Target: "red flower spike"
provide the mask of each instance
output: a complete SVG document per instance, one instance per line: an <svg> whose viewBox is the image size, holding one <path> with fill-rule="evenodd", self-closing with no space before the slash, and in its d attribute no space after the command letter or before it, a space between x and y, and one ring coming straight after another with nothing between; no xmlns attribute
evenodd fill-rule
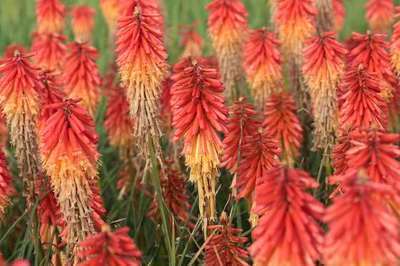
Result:
<svg viewBox="0 0 400 266"><path fill-rule="evenodd" d="M101 80L98 68L96 64L97 50L93 47L87 44L84 44L75 42L69 45L69 50L65 62L65 67L63 75L65 82L65 91L68 97L73 98L78 98L82 99L82 104L89 112L94 117L99 99L99 87L101 83Z"/></svg>
<svg viewBox="0 0 400 266"><path fill-rule="evenodd" d="M92 34L95 23L95 20L94 20L96 13L95 9L88 6L83 5L79 5L72 8L72 19L71 23L76 42L90 42L92 38L91 36Z"/></svg>
<svg viewBox="0 0 400 266"><path fill-rule="evenodd" d="M108 26L110 31L113 36L114 34L117 26L117 22L120 12L120 4L121 0L100 0L100 6Z"/></svg>
<svg viewBox="0 0 400 266"><path fill-rule="evenodd" d="M50 33L59 34L63 32L64 28L65 7L60 0L36 0L36 13L38 32L41 33Z"/></svg>
<svg viewBox="0 0 400 266"><path fill-rule="evenodd" d="M337 98L337 91L338 85L343 75L345 62L346 49L336 39L336 34L332 32L328 32L308 40L305 45L304 56L303 73L305 81L309 89L312 105L314 121L314 147L320 149L328 149L328 154L334 144L338 121L337 120L338 109Z"/></svg>
<svg viewBox="0 0 400 266"><path fill-rule="evenodd" d="M108 87L108 100L106 112L105 117L104 126L108 136L111 145L120 150L121 156L125 159L129 159L134 145L133 128L134 121L129 115L129 104L126 98L124 89L117 85L111 85L111 87Z"/></svg>
<svg viewBox="0 0 400 266"><path fill-rule="evenodd" d="M22 54L16 49L14 57L10 57L0 62L0 106L6 118L12 144L15 148L16 152L16 157L20 175L25 184L25 190L28 206L33 203L35 196L35 191L34 180L41 175L41 168L38 154L36 128L37 118L39 111L39 92L40 84L38 74L38 70L31 65L27 56Z"/></svg>
<svg viewBox="0 0 400 266"><path fill-rule="evenodd" d="M64 218L66 223L66 230L63 234L67 241L69 255L72 256L77 242L84 239L88 235L94 232L93 221L93 209L96 199L96 191L93 191L93 183L97 177L97 163L99 158L99 154L96 149L98 137L96 133L93 120L89 114L81 107L76 103L79 101L67 99L62 102L45 106L44 108L53 112L44 125L40 130L42 164L50 178L51 183L59 203Z"/></svg>
<svg viewBox="0 0 400 266"><path fill-rule="evenodd" d="M279 49L280 45L274 33L269 32L265 29L261 29L252 31L244 47L244 60L243 65L252 94L258 106L262 108L264 105L266 100L270 94L278 90L282 85L283 78L282 77L282 64L281 55Z"/></svg>
<svg viewBox="0 0 400 266"><path fill-rule="evenodd" d="M393 33L391 39L390 47L391 61L392 65L397 76L400 76L400 21L397 21L393 27ZM400 7L396 7L396 18L400 18Z"/></svg>
<svg viewBox="0 0 400 266"><path fill-rule="evenodd" d="M247 237L241 236L239 235L242 233L242 229L233 227L230 223L227 216L225 212L223 212L220 219L220 224L208 226L208 230L210 234L206 241L205 250L205 259L204 266L218 266L222 265L239 266L245 266L249 265L249 255L247 250L242 247L248 240Z"/></svg>
<svg viewBox="0 0 400 266"><path fill-rule="evenodd" d="M226 88L226 92L234 96L234 88L238 81L242 76L242 62L241 58L243 45L245 39L248 31L247 20L248 13L241 0L232 0L228 1L224 0L212 0L207 6L206 8L209 13L208 24L209 33L217 56L221 72L223 82Z"/></svg>
<svg viewBox="0 0 400 266"><path fill-rule="evenodd" d="M340 125L342 129L346 129L350 128L355 129L366 129L375 127L381 129L385 129L387 126L387 105L381 94L381 90L379 86L379 77L375 74L367 70L362 64L357 69L349 70L346 74L343 81L343 87L347 89L341 96L343 102L340 107L339 114Z"/></svg>
<svg viewBox="0 0 400 266"><path fill-rule="evenodd" d="M259 118L257 113L253 105L247 102L247 101L244 97L240 97L238 101L233 104L230 109L230 115L227 124L227 129L223 143L223 148L224 152L223 154L221 166L226 168L234 174L235 174L241 158L242 150L244 143L248 136L254 135L260 125Z"/></svg>
<svg viewBox="0 0 400 266"><path fill-rule="evenodd" d="M298 62L302 56L303 45L306 40L312 36L315 31L315 23L317 11L314 5L314 0L281 0L276 3L275 20L278 32L278 36L282 43L282 48L286 55L293 55L296 62Z"/></svg>
<svg viewBox="0 0 400 266"><path fill-rule="evenodd" d="M400 252L399 224L398 220L387 206L382 199L392 195L393 193L390 186L373 182L367 177L365 172L356 170L352 170L344 175L336 176L330 181L337 183L342 183L345 187L345 193L333 199L333 204L327 209L324 220L328 225L329 230L325 238L324 255L324 264L328 266L339 265L396 265Z"/></svg>
<svg viewBox="0 0 400 266"><path fill-rule="evenodd" d="M387 35L381 34L373 34L368 32L367 34L352 33L353 34L349 42L348 64L350 69L354 70L362 64L370 71L377 74L382 95L385 99L390 99L397 85L397 82L392 70L389 52L389 46L385 39Z"/></svg>
<svg viewBox="0 0 400 266"><path fill-rule="evenodd" d="M31 50L33 51L34 55L33 59L38 66L43 69L48 70L54 70L58 72L62 71L64 65L63 61L65 57L66 47L64 43L66 39L66 36L50 33L35 33L33 37L33 41Z"/></svg>
<svg viewBox="0 0 400 266"><path fill-rule="evenodd" d="M284 92L271 95L267 101L264 109L265 119L263 123L263 127L267 133L279 142L282 152L282 157L289 165L293 164L296 158L300 153L300 149L303 139L303 130L296 112L297 110L294 100L291 94Z"/></svg>
<svg viewBox="0 0 400 266"><path fill-rule="evenodd" d="M5 208L9 205L10 201L10 197L15 193L15 190L12 183L12 178L10 173L8 169L7 162L4 154L3 151L0 151L0 219L1 221L3 217L5 212Z"/></svg>
<svg viewBox="0 0 400 266"><path fill-rule="evenodd" d="M96 180L90 179L89 184L91 189L91 193L90 206L93 210L91 214L95 230L98 232L100 232L102 228L106 223L103 219L103 218L106 213L106 211L103 200L101 196L101 193L99 185Z"/></svg>
<svg viewBox="0 0 400 266"><path fill-rule="evenodd" d="M203 41L202 37L199 35L195 28L195 24L188 26L183 29L181 35L181 46L184 48L181 57L182 58L191 56L192 57L197 57L202 55L202 51Z"/></svg>
<svg viewBox="0 0 400 266"><path fill-rule="evenodd" d="M130 115L135 118L134 133L138 140L138 146L144 149L144 157L149 159L147 148L151 140L159 153L160 146L158 147L160 132L158 117L159 115L159 99L161 92L162 83L167 73L167 53L164 44L163 33L164 23L158 3L154 0L134 0L132 1L127 1L122 9L123 12L118 21L117 39L116 44L117 62L121 76L123 87L126 88L128 101L130 105Z"/></svg>
<svg viewBox="0 0 400 266"><path fill-rule="evenodd" d="M336 32L340 32L342 29L344 24L346 13L345 7L343 1L344 0L333 0L332 3L333 12L334 16L334 28Z"/></svg>
<svg viewBox="0 0 400 266"><path fill-rule="evenodd" d="M207 59L201 58L184 58L174 66L172 78L173 84L171 90L171 101L173 120L173 126L175 129L174 140L184 138L184 147L183 152L185 155L186 163L191 169L190 180L197 183L199 198L199 206L202 217L215 218L215 198L216 180L218 169L219 159L222 149L222 143L218 134L221 132L226 132L225 124L227 120L227 110L224 105L224 99L223 95L224 89L223 85L220 81L220 76L217 69L213 67Z"/></svg>
<svg viewBox="0 0 400 266"><path fill-rule="evenodd" d="M243 198L245 197L251 199L255 189L256 183L260 178L262 178L267 171L278 164L279 162L280 149L277 140L272 137L268 132L259 128L257 133L253 133L245 137L243 146L241 148L241 157L239 163L238 174L233 185L237 190L237 198Z"/></svg>
<svg viewBox="0 0 400 266"><path fill-rule="evenodd" d="M344 173L348 169L348 165L347 161L346 156L347 151L351 148L350 136L349 135L351 130L347 130L343 130L341 131L336 144L334 147L332 154L332 165L335 171L335 175L340 175Z"/></svg>
<svg viewBox="0 0 400 266"><path fill-rule="evenodd" d="M323 241L323 232L318 222L322 217L324 210L323 205L309 194L304 191L308 189L316 189L318 185L314 179L307 173L301 170L281 166L269 170L257 184L255 201L256 205L255 212L262 215L258 224L252 234L254 241L249 250L256 265L314 265L321 257L320 253Z"/></svg>
<svg viewBox="0 0 400 266"><path fill-rule="evenodd" d="M395 8L393 0L368 0L366 7L366 18L369 24L372 31L377 32L383 33L388 31L393 21L394 14Z"/></svg>
<svg viewBox="0 0 400 266"><path fill-rule="evenodd" d="M104 231L90 236L80 243L80 249L78 255L82 261L78 266L95 266L99 265L118 266L141 266L141 253L136 246L133 240L128 236L129 228L127 227L120 228L111 233L108 227L103 227Z"/></svg>

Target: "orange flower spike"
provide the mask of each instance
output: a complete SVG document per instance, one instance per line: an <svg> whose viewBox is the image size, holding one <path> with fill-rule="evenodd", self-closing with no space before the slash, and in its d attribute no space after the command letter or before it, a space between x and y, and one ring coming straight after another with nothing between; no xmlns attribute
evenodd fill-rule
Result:
<svg viewBox="0 0 400 266"><path fill-rule="evenodd" d="M12 145L16 148L16 157L20 175L25 183L27 201L30 205L35 197L34 180L40 175L41 169L38 153L37 146L36 124L39 113L39 90L40 86L38 74L38 70L31 65L27 56L16 50L14 57L10 57L0 62L0 106L6 118Z"/></svg>
<svg viewBox="0 0 400 266"><path fill-rule="evenodd" d="M296 63L300 60L302 56L304 42L314 34L315 30L315 22L317 11L314 5L314 0L281 0L276 3L275 20L279 38L282 43L282 48L286 56L294 55Z"/></svg>
<svg viewBox="0 0 400 266"><path fill-rule="evenodd" d="M283 81L282 74L282 61L279 49L280 45L274 33L269 32L265 29L261 29L252 31L244 47L244 59L243 66L254 98L259 108L263 107L268 96L272 93L280 89Z"/></svg>
<svg viewBox="0 0 400 266"><path fill-rule="evenodd" d="M331 181L337 183L341 183L345 187L344 194L333 199L333 204L328 208L324 217L324 221L328 224L329 229L324 242L324 264L328 266L345 265L396 265L400 252L399 224L398 220L388 206L384 202L382 199L392 196L393 192L390 186L374 182L369 179L364 171L352 170L344 175L334 176Z"/></svg>
<svg viewBox="0 0 400 266"><path fill-rule="evenodd" d="M164 23L158 3L154 0L135 0L126 2L124 8L122 8L123 12L118 21L117 39L116 44L117 62L121 76L123 87L126 88L128 101L130 105L130 115L135 118L134 129L134 136L137 137L139 145L143 148L145 153L151 141L157 146L159 137L161 133L158 119L159 113L159 100L161 92L162 83L167 73L168 66L166 61L167 57L163 34ZM145 154L145 158L150 157Z"/></svg>
<svg viewBox="0 0 400 266"><path fill-rule="evenodd" d="M336 130L338 122L337 117L338 112L337 93L338 85L343 75L345 62L345 57L347 50L336 39L336 34L332 32L328 32L308 40L305 45L304 56L303 73L305 81L308 86L310 94L314 119L314 147L320 149L326 149L330 150L335 141Z"/></svg>
<svg viewBox="0 0 400 266"><path fill-rule="evenodd" d="M33 41L31 50L33 51L34 55L33 59L38 66L43 69L48 70L54 70L61 73L64 66L63 60L64 60L66 52L66 48L65 44L66 36L50 33L35 33L33 37Z"/></svg>
<svg viewBox="0 0 400 266"><path fill-rule="evenodd" d="M36 0L36 13L38 32L43 33L51 34L49 33L59 34L63 32L65 24L64 20L66 11L64 4L59 0Z"/></svg>
<svg viewBox="0 0 400 266"><path fill-rule="evenodd" d="M197 57L202 55L203 40L201 36L198 33L195 28L195 24L194 24L183 29L181 36L181 45L184 49L182 53L181 58L192 56L193 57Z"/></svg>
<svg viewBox="0 0 400 266"><path fill-rule="evenodd" d="M371 29L375 32L384 33L388 31L393 21L395 8L393 0L368 0L366 7L366 18L369 24Z"/></svg>
<svg viewBox="0 0 400 266"><path fill-rule="evenodd" d="M206 241L205 250L205 259L204 266L218 266L222 265L239 266L248 266L249 256L248 251L242 247L248 240L247 237L241 236L239 235L242 233L242 229L233 227L230 223L228 218L225 212L223 212L220 219L220 224L208 226L208 230L210 234Z"/></svg>
<svg viewBox="0 0 400 266"><path fill-rule="evenodd" d="M344 0L333 0L332 3L333 12L334 16L334 27L336 32L340 32L342 29L344 24L346 13L345 7L343 1Z"/></svg>
<svg viewBox="0 0 400 266"><path fill-rule="evenodd" d="M382 34L374 34L369 32L366 34L353 33L353 34L349 42L348 65L354 70L362 63L370 72L374 72L379 77L382 96L386 99L389 100L394 92L394 88L396 88L397 84L396 78L393 73L389 53L389 44L385 41L386 35Z"/></svg>
<svg viewBox="0 0 400 266"><path fill-rule="evenodd" d="M90 182L95 182L97 175L97 167L99 155L96 149L98 137L95 130L95 126L93 120L86 110L78 105L76 100L67 99L62 102L45 106L44 108L54 112L48 119L44 126L40 130L42 164L50 178L52 186L58 200L64 218L66 223L66 230L65 234L70 259L75 260L74 255L77 241L83 240L89 234L94 233L93 216L93 186Z"/></svg>
<svg viewBox="0 0 400 266"><path fill-rule="evenodd" d="M95 23L95 17L96 13L95 9L88 6L83 5L79 5L72 8L72 18L71 22L72 28L76 41L82 43L86 42L90 42L92 38L92 34Z"/></svg>
<svg viewBox="0 0 400 266"><path fill-rule="evenodd" d="M303 141L303 130L299 119L296 112L297 112L296 105L291 94L284 92L271 95L267 101L264 109L265 119L263 123L263 127L268 134L279 142L282 152L282 156L283 160L290 165L292 165L300 153L300 148Z"/></svg>
<svg viewBox="0 0 400 266"><path fill-rule="evenodd" d="M215 205L215 192L217 179L219 160L219 155L221 154L223 145L218 134L221 132L226 132L225 124L227 120L227 110L224 105L224 87L220 80L220 76L217 69L213 67L207 59L201 58L184 58L175 65L172 76L173 84L171 90L171 101L173 120L173 126L175 129L174 140L184 138L184 147L183 152L185 155L186 165L191 168L190 177L191 181L197 183L197 187L199 195L199 208L202 217L210 218L214 219L216 214Z"/></svg>
<svg viewBox="0 0 400 266"><path fill-rule="evenodd" d="M237 198L248 198L252 201L252 196L254 192L257 181L264 176L267 171L279 163L280 150L278 142L266 131L259 128L257 133L253 132L244 139L244 143L241 149L241 157L239 163L238 174L233 185L234 185L237 190Z"/></svg>
<svg viewBox="0 0 400 266"><path fill-rule="evenodd" d="M133 127L134 121L129 115L129 104L127 101L125 94L124 89L116 85L112 85L112 87L106 88L109 90L108 95L107 107L105 117L104 126L109 138L110 144L116 148L118 148L122 156L128 159L133 146L134 146Z"/></svg>
<svg viewBox="0 0 400 266"><path fill-rule="evenodd" d="M10 173L8 168L6 159L4 154L3 151L0 151L0 221L1 221L3 217L5 212L5 208L9 205L10 201L10 197L15 193L15 190L12 183L12 177Z"/></svg>
<svg viewBox="0 0 400 266"><path fill-rule="evenodd" d="M141 266L141 253L133 241L129 236L129 227L123 227L111 232L108 226L104 226L102 232L90 236L80 243L80 249L78 255L82 261L78 266L92 266L101 265L118 266L116 265L125 266Z"/></svg>
<svg viewBox="0 0 400 266"><path fill-rule="evenodd" d="M95 115L99 98L99 89L101 82L98 66L96 64L96 59L98 55L96 49L90 45L75 42L69 45L69 50L65 62L65 67L63 75L65 82L65 91L68 97L73 98L78 98L82 99L82 104L89 112L93 116Z"/></svg>
<svg viewBox="0 0 400 266"><path fill-rule="evenodd" d="M343 86L346 90L342 96L343 102L340 108L339 119L341 128L344 129L350 128L357 129L367 129L373 127L384 129L387 127L387 105L381 95L381 91L379 85L379 80L377 76L369 71L361 64L357 69L348 71L345 76L343 82Z"/></svg>
<svg viewBox="0 0 400 266"><path fill-rule="evenodd" d="M221 166L227 168L231 173L235 174L240 161L242 149L244 143L248 136L255 134L260 124L257 113L253 105L247 102L247 101L244 97L240 97L238 101L233 104L230 109L230 115L227 124L227 131L224 138L223 143L223 148L224 152L223 154Z"/></svg>
<svg viewBox="0 0 400 266"><path fill-rule="evenodd" d="M324 208L322 204L305 191L309 189L313 189L318 188L318 183L307 173L301 170L280 166L269 170L257 184L255 200L256 205L255 212L262 215L258 224L252 234L254 242L249 248L250 253L254 261L254 266L269 265L306 265L313 266L321 257L320 253L323 241L323 232L319 225L319 221L323 216Z"/></svg>
<svg viewBox="0 0 400 266"><path fill-rule="evenodd" d="M119 16L120 10L120 4L121 0L100 0L100 6L108 26L110 31L113 34L115 32L117 25L117 21Z"/></svg>
<svg viewBox="0 0 400 266"><path fill-rule="evenodd" d="M242 62L241 58L243 45L248 31L247 18L248 14L246 9L241 0L232 0L228 1L224 0L212 0L210 4L208 4L207 9L209 13L208 24L209 33L214 47L221 71L222 79L226 89L226 92L233 97L237 97L234 92L235 86L242 76Z"/></svg>

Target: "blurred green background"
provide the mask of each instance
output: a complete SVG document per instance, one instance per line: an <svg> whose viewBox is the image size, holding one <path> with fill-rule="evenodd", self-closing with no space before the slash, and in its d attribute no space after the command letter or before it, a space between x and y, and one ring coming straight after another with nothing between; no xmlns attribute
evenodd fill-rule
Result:
<svg viewBox="0 0 400 266"><path fill-rule="evenodd" d="M8 44L16 42L29 46L31 34L35 27L35 0L0 0L0 53ZM167 40L171 61L173 61L180 52L179 39L179 30L182 25L189 24L193 21L197 21L199 32L205 37L207 37L206 27L207 25L207 14L205 10L205 5L211 0L165 0L167 11ZM66 5L70 6L74 4L86 4L96 8L98 13L96 21L96 27L94 41L96 47L100 50L101 54L99 65L103 71L110 56L110 51L107 40L107 28L99 6L99 0L62 0ZM347 12L345 28L341 34L342 38L346 37L353 31L365 31L366 27L366 23L364 17L364 7L366 0L344 0ZM268 25L269 19L267 0L243 0L249 12L249 18L250 26L254 28ZM206 51L210 51L210 46L206 47ZM68 29L66 34L71 34ZM394 1L400 4L400 0Z"/></svg>

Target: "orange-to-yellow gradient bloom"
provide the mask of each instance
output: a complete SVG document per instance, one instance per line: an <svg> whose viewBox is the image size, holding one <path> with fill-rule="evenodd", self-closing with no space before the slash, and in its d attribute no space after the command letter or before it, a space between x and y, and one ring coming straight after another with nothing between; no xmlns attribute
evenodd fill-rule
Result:
<svg viewBox="0 0 400 266"><path fill-rule="evenodd" d="M324 265L331 266L337 266L341 265L356 266L397 265L400 252L399 221L390 209L385 203L384 199L394 194L393 190L390 186L371 181L364 170L359 170L355 169L350 171L346 174L332 177L330 181L342 184L344 188L344 194L338 196L333 199L333 203L327 210L324 216L324 222L326 222L329 228L324 240L323 261Z"/></svg>
<svg viewBox="0 0 400 266"><path fill-rule="evenodd" d="M51 33L35 33L33 36L32 47L31 49L34 54L33 60L37 66L45 70L53 70L61 73L64 67L64 61L66 54L66 49L65 42L66 38L65 36Z"/></svg>
<svg viewBox="0 0 400 266"><path fill-rule="evenodd" d="M64 90L68 97L82 100L81 104L87 109L92 116L95 115L99 98L99 87L101 83L101 80L98 68L96 63L97 55L97 50L88 44L75 42L69 45L63 74L65 86Z"/></svg>
<svg viewBox="0 0 400 266"><path fill-rule="evenodd" d="M168 66L166 61L167 55L163 35L164 23L158 3L154 0L135 0L124 3L123 11L118 21L118 25L116 45L117 62L121 76L123 86L127 91L127 96L130 107L130 115L135 118L134 129L134 134L138 140L138 144L145 152L151 141L158 148L160 132L159 119L159 101L162 83L167 73Z"/></svg>
<svg viewBox="0 0 400 266"><path fill-rule="evenodd" d="M312 111L314 119L314 148L325 150L329 153L335 141L336 131L338 124L338 113L337 92L338 86L344 72L346 50L343 45L336 40L336 34L332 32L328 32L317 36L307 41L305 45L304 56L303 73L305 81L308 87L312 105Z"/></svg>
<svg viewBox="0 0 400 266"><path fill-rule="evenodd" d="M282 43L282 49L287 56L294 56L295 62L299 62L302 56L303 45L306 40L312 36L315 31L315 20L316 12L314 0L281 0L276 2L275 21L279 38Z"/></svg>
<svg viewBox="0 0 400 266"><path fill-rule="evenodd" d="M36 8L37 28L39 33L50 33L59 34L63 32L65 23L64 21L66 10L64 5L61 0L36 0Z"/></svg>
<svg viewBox="0 0 400 266"><path fill-rule="evenodd" d="M94 18L96 13L95 9L84 5L74 6L72 10L72 17L71 24L74 35L77 42L90 42L92 38L92 34L95 22Z"/></svg>
<svg viewBox="0 0 400 266"><path fill-rule="evenodd" d="M284 161L289 165L293 165L300 153L300 149L303 141L303 130L299 119L296 112L296 104L291 94L286 92L279 92L281 93L276 93L270 96L265 105L264 112L265 118L263 124L263 129L279 143L282 153L281 152L282 160Z"/></svg>
<svg viewBox="0 0 400 266"><path fill-rule="evenodd" d="M38 70L32 66L29 60L29 56L21 54L19 50L16 50L13 57L9 57L3 61L0 61L0 106L6 118L11 140L11 144L15 147L15 153L19 169L19 173L25 184L25 191L28 205L33 203L35 196L35 188L34 181L41 173L41 169L37 146L37 119L40 107L39 96L40 84L38 74Z"/></svg>
<svg viewBox="0 0 400 266"><path fill-rule="evenodd" d="M252 234L254 242L249 248L250 253L254 261L254 266L314 266L317 261L321 258L321 249L323 242L323 232L320 226L319 221L322 217L324 210L323 205L316 199L306 192L306 190L318 188L318 183L307 173L301 170L279 166L268 171L258 182L256 190L255 208L255 212L261 215L258 226L253 230Z"/></svg>
<svg viewBox="0 0 400 266"><path fill-rule="evenodd" d="M184 58L175 65L172 76L173 84L171 88L171 103L173 119L173 126L175 130L174 140L183 139L184 143L184 147L183 152L185 156L187 166L190 167L190 180L196 184L199 196L199 206L201 217L216 219L216 192L219 157L222 151L222 142L218 133L226 132L225 124L227 119L227 110L224 104L224 87L220 80L220 75L217 69L213 67L207 59L203 58Z"/></svg>
<svg viewBox="0 0 400 266"><path fill-rule="evenodd" d="M114 34L117 26L117 21L120 14L120 9L121 1L123 0L100 0L100 6L107 23L107 24L112 35Z"/></svg>
<svg viewBox="0 0 400 266"><path fill-rule="evenodd" d="M390 28L393 21L395 8L393 0L368 0L366 7L366 18L373 32L386 33Z"/></svg>
<svg viewBox="0 0 400 266"><path fill-rule="evenodd" d="M243 65L252 94L257 104L259 109L263 108L266 100L271 93L278 91L282 86L282 62L281 55L279 50L280 44L275 34L264 29L257 30L253 30L250 34L244 46L244 52Z"/></svg>
<svg viewBox="0 0 400 266"><path fill-rule="evenodd" d="M206 7L209 13L208 24L209 33L216 53L224 85L228 94L233 97L238 97L235 87L242 76L242 52L244 41L247 36L248 27L247 22L248 13L244 5L241 0L232 0L228 1L224 0L213 0Z"/></svg>
<svg viewBox="0 0 400 266"><path fill-rule="evenodd" d="M73 255L76 251L76 244L95 231L96 220L94 215L94 204L96 194L93 188L97 178L97 169L99 154L96 149L97 142L98 138L92 118L85 109L78 105L77 100L66 99L61 102L44 106L45 109L52 110L53 114L48 118L46 123L40 130L40 148L43 166L50 179L54 191L61 209L66 225L66 229L63 233L67 246L67 251L72 261L76 260Z"/></svg>
<svg viewBox="0 0 400 266"><path fill-rule="evenodd" d="M203 41L202 37L200 36L196 30L196 24L194 23L191 25L187 26L183 28L181 35L181 46L184 48L181 56L182 58L191 56L193 57L197 57L202 55Z"/></svg>

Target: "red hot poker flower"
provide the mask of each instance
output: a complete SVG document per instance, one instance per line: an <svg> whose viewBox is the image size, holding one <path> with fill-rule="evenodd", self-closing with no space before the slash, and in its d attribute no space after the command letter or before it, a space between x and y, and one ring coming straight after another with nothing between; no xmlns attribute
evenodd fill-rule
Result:
<svg viewBox="0 0 400 266"><path fill-rule="evenodd" d="M84 241L80 242L80 250L78 254L82 261L78 266L94 266L98 265L121 266L141 266L141 253L136 246L133 240L128 235L129 231L128 227L120 228L111 233L108 226L104 226L103 232L87 237Z"/></svg>
<svg viewBox="0 0 400 266"><path fill-rule="evenodd" d="M400 252L399 224L398 220L382 199L392 195L393 192L389 186L371 181L364 171L352 170L344 175L335 176L331 181L343 184L345 193L333 199L333 204L327 209L324 220L328 225L329 230L325 238L324 257L324 264L328 266L343 265L396 265Z"/></svg>
<svg viewBox="0 0 400 266"><path fill-rule="evenodd" d="M400 21L397 21L393 28L393 34L392 34L390 47L391 61L392 65L397 76L400 76ZM396 7L396 18L400 17L400 7Z"/></svg>
<svg viewBox="0 0 400 266"><path fill-rule="evenodd" d="M241 157L239 163L240 163L237 176L233 185L237 190L238 194L237 197L240 198L246 197L252 199L257 180L263 177L267 170L277 165L279 161L280 150L279 145L276 139L270 135L268 131L263 130L259 128L257 133L253 133L245 137L243 145L241 149Z"/></svg>
<svg viewBox="0 0 400 266"><path fill-rule="evenodd" d="M119 16L120 10L120 4L121 0L100 0L100 6L107 23L107 24L112 35L113 36L117 26L117 20Z"/></svg>
<svg viewBox="0 0 400 266"><path fill-rule="evenodd" d="M366 17L369 24L371 28L374 32L378 32L383 33L388 31L390 27L393 20L394 14L395 9L393 0L368 0L366 7Z"/></svg>
<svg viewBox="0 0 400 266"><path fill-rule="evenodd" d="M101 80L98 68L96 64L97 50L93 47L87 44L75 42L69 45L69 50L65 62L65 67L63 75L65 82L65 91L68 97L82 99L82 104L89 112L94 117L96 110L99 99L99 87L101 83Z"/></svg>
<svg viewBox="0 0 400 266"><path fill-rule="evenodd" d="M334 16L334 27L336 32L340 32L342 29L344 24L346 13L346 11L344 5L343 0L333 0L332 3L333 12Z"/></svg>
<svg viewBox="0 0 400 266"><path fill-rule="evenodd" d="M279 38L282 43L282 48L286 55L293 55L296 61L298 62L302 56L303 45L305 40L312 36L315 31L315 21L316 11L313 0L281 0L276 2L275 21L277 26Z"/></svg>
<svg viewBox="0 0 400 266"><path fill-rule="evenodd" d="M127 91L127 96L130 107L130 115L135 118L134 133L138 140L139 144L144 150L146 159L148 156L146 149L151 141L159 149L157 144L160 134L160 128L158 119L159 113L159 99L161 92L162 83L167 73L167 53L164 45L163 34L163 20L158 3L154 0L134 0L125 2L123 12L118 21L117 39L116 44L117 62L121 76L122 82Z"/></svg>
<svg viewBox="0 0 400 266"><path fill-rule="evenodd" d="M248 241L247 237L241 236L239 235L242 233L242 229L233 227L230 223L228 218L225 212L221 214L220 223L221 224L208 226L208 230L210 234L206 241L205 250L205 266L218 266L222 265L239 266L248 266L249 255L247 250L241 247Z"/></svg>
<svg viewBox="0 0 400 266"><path fill-rule="evenodd" d="M80 5L82 6L77 6L73 7L72 12L72 22L71 20L72 28L73 32L75 36L75 40L78 42L89 42L91 41L91 37L95 22L94 19L96 13L94 8L88 7L90 6Z"/></svg>
<svg viewBox="0 0 400 266"><path fill-rule="evenodd" d="M18 51L20 53L25 54L26 52L25 47L20 44L10 44L4 49L3 60L6 60L7 58L14 57L16 51Z"/></svg>
<svg viewBox="0 0 400 266"><path fill-rule="evenodd" d="M253 95L258 105L258 107L263 108L266 100L270 94L278 90L282 85L282 64L281 55L279 49L279 43L274 33L269 32L265 29L261 29L252 31L244 47L244 59L243 66L246 73L248 82L250 86Z"/></svg>
<svg viewBox="0 0 400 266"><path fill-rule="evenodd" d="M65 57L66 47L64 43L66 39L66 36L50 33L35 33L33 37L32 47L31 49L34 54L33 58L36 64L41 68L47 70L54 70L60 72L63 68L64 64L63 61Z"/></svg>
<svg viewBox="0 0 400 266"><path fill-rule="evenodd" d="M195 28L196 24L194 24L184 28L181 35L181 44L184 49L181 56L182 58L191 56L193 57L197 57L202 55L202 51L203 41L202 37L198 34Z"/></svg>
<svg viewBox="0 0 400 266"><path fill-rule="evenodd" d="M217 69L213 67L207 59L201 58L184 58L175 65L172 77L173 84L171 90L171 102L173 118L173 126L175 129L174 140L184 138L184 150L186 165L191 168L190 181L197 183L201 216L209 218L214 218L216 214L215 205L215 198L216 180L220 155L222 150L222 143L218 134L221 132L226 132L225 125L227 118L227 111L224 105L224 99L223 95L224 89L223 85L220 80L220 76Z"/></svg>
<svg viewBox="0 0 400 266"><path fill-rule="evenodd" d="M233 173L236 173L240 160L243 146L244 142L248 136L255 134L260 124L257 112L252 104L248 103L244 97L240 97L238 101L233 104L230 109L230 115L227 124L227 131L224 138L223 143L223 148L224 152L223 154L221 166L224 167Z"/></svg>
<svg viewBox="0 0 400 266"><path fill-rule="evenodd" d="M5 210L5 208L9 205L10 201L10 197L15 193L15 190L12 183L12 178L10 173L8 169L7 162L4 154L3 151L0 151L0 221L2 220Z"/></svg>
<svg viewBox="0 0 400 266"><path fill-rule="evenodd" d="M209 31L218 60L221 71L222 79L228 93L234 96L234 87L242 75L242 65L241 58L243 42L246 37L247 27L247 18L248 14L246 9L241 0L232 0L228 1L224 0L212 0L210 4L208 4L207 9L209 13L208 24Z"/></svg>
<svg viewBox="0 0 400 266"><path fill-rule="evenodd" d="M50 178L53 189L57 197L64 218L66 223L66 232L64 233L68 247L69 256L72 256L77 242L84 239L88 235L94 232L93 219L93 197L94 192L92 186L97 177L97 164L99 157L96 147L98 138L95 129L93 120L85 110L76 103L79 101L67 99L62 102L45 106L45 109L53 110L53 114L48 119L44 126L40 130L42 164Z"/></svg>
<svg viewBox="0 0 400 266"><path fill-rule="evenodd" d="M336 34L332 32L328 32L313 38L307 41L305 46L303 72L305 81L308 86L311 98L314 121L314 148L324 149L328 148L328 153L334 143L338 120L337 119L338 108L337 99L337 91L338 85L343 75L344 69L346 49L336 39Z"/></svg>
<svg viewBox="0 0 400 266"><path fill-rule="evenodd" d="M255 212L262 215L258 225L253 232L254 243L250 246L249 250L255 262L255 265L315 265L315 262L321 258L320 253L323 241L323 232L318 222L322 217L324 211L323 205L309 194L305 192L306 189L317 188L318 184L314 180L309 174L301 170L280 166L269 170L257 184L255 203L256 207Z"/></svg>
<svg viewBox="0 0 400 266"><path fill-rule="evenodd" d="M379 84L379 79L377 75L371 72L362 65L361 65L356 69L348 71L345 76L343 82L343 86L348 91L344 91L340 98L344 99L339 111L340 127L343 129L353 128L354 129L367 129L373 127L385 129L387 125L387 105L381 95L381 90Z"/></svg>
<svg viewBox="0 0 400 266"><path fill-rule="evenodd" d="M282 157L288 164L292 165L299 154L303 139L303 131L298 117L296 113L296 106L291 94L284 92L272 94L267 101L264 109L265 113L265 119L263 123L263 126L266 132L280 143L280 145L282 152Z"/></svg>
<svg viewBox="0 0 400 266"><path fill-rule="evenodd" d="M36 0L36 13L38 28L38 32L43 33L50 33L59 34L63 32L64 28L65 7L60 0Z"/></svg>
<svg viewBox="0 0 400 266"><path fill-rule="evenodd" d="M381 34L373 34L368 32L367 34L352 33L353 34L349 42L348 65L350 69L354 70L362 64L371 72L375 73L378 76L381 92L385 99L390 99L397 85L395 76L392 71L389 52L389 46L385 39L387 35Z"/></svg>

